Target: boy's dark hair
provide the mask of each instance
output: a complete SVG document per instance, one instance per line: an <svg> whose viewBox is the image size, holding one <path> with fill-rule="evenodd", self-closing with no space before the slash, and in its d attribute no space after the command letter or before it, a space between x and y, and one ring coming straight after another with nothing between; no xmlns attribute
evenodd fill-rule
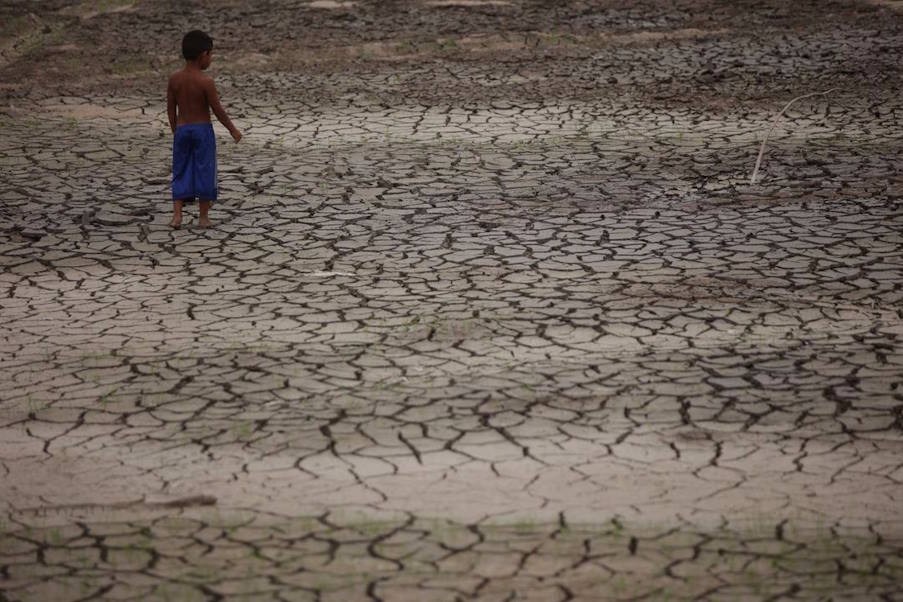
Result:
<svg viewBox="0 0 903 602"><path fill-rule="evenodd" d="M195 60L205 51L209 51L213 49L213 39L206 33L200 30L192 30L183 36L182 45L182 55L187 60Z"/></svg>

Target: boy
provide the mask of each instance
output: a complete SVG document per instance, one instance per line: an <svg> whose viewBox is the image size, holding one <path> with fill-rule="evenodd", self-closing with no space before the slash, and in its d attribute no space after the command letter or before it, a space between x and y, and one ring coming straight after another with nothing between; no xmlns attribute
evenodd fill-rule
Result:
<svg viewBox="0 0 903 602"><path fill-rule="evenodd" d="M211 202L217 200L217 178L215 137L210 117L210 109L229 131L236 143L243 137L232 123L220 102L213 80L201 72L210 66L212 59L213 39L203 31L195 30L185 34L182 43L182 54L186 61L185 67L172 75L169 80L167 90L167 109L169 122L174 136L173 147L172 193L174 212L170 227L177 229L181 226L183 203L199 199L199 227L206 228L211 225L208 215Z"/></svg>

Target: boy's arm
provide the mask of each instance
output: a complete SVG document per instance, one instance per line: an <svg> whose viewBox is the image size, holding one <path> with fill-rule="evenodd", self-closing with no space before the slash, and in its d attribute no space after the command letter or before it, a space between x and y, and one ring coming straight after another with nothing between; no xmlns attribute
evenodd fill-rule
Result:
<svg viewBox="0 0 903 602"><path fill-rule="evenodd" d="M231 121L228 115L220 102L216 88L212 78L206 81L207 87L207 92L208 102L211 109L217 118L228 130L236 142L240 141L242 137L241 133L237 129Z"/></svg>
<svg viewBox="0 0 903 602"><path fill-rule="evenodd" d="M167 86L167 111L169 123L173 134L175 133L177 122L177 108L174 90L173 91L172 81L170 80Z"/></svg>

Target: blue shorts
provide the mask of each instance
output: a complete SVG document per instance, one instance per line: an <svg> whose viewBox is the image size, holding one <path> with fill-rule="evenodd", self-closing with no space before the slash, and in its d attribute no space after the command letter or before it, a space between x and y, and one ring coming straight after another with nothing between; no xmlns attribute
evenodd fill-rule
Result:
<svg viewBox="0 0 903 602"><path fill-rule="evenodd" d="M208 200L212 201L217 199L217 164L215 134L211 123L197 123L178 126L174 136L172 170L172 200Z"/></svg>

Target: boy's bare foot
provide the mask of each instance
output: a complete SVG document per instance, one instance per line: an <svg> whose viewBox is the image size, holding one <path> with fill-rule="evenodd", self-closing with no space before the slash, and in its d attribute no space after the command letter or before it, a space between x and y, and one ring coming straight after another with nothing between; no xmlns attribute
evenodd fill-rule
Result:
<svg viewBox="0 0 903 602"><path fill-rule="evenodd" d="M182 218L183 200L177 199L173 201L173 215L172 219L169 224L169 227L173 229L179 229L182 222Z"/></svg>
<svg viewBox="0 0 903 602"><path fill-rule="evenodd" d="M212 225L208 217L208 213L211 205L211 201L207 200L199 200L199 214L198 227L202 229L206 229L211 227Z"/></svg>

